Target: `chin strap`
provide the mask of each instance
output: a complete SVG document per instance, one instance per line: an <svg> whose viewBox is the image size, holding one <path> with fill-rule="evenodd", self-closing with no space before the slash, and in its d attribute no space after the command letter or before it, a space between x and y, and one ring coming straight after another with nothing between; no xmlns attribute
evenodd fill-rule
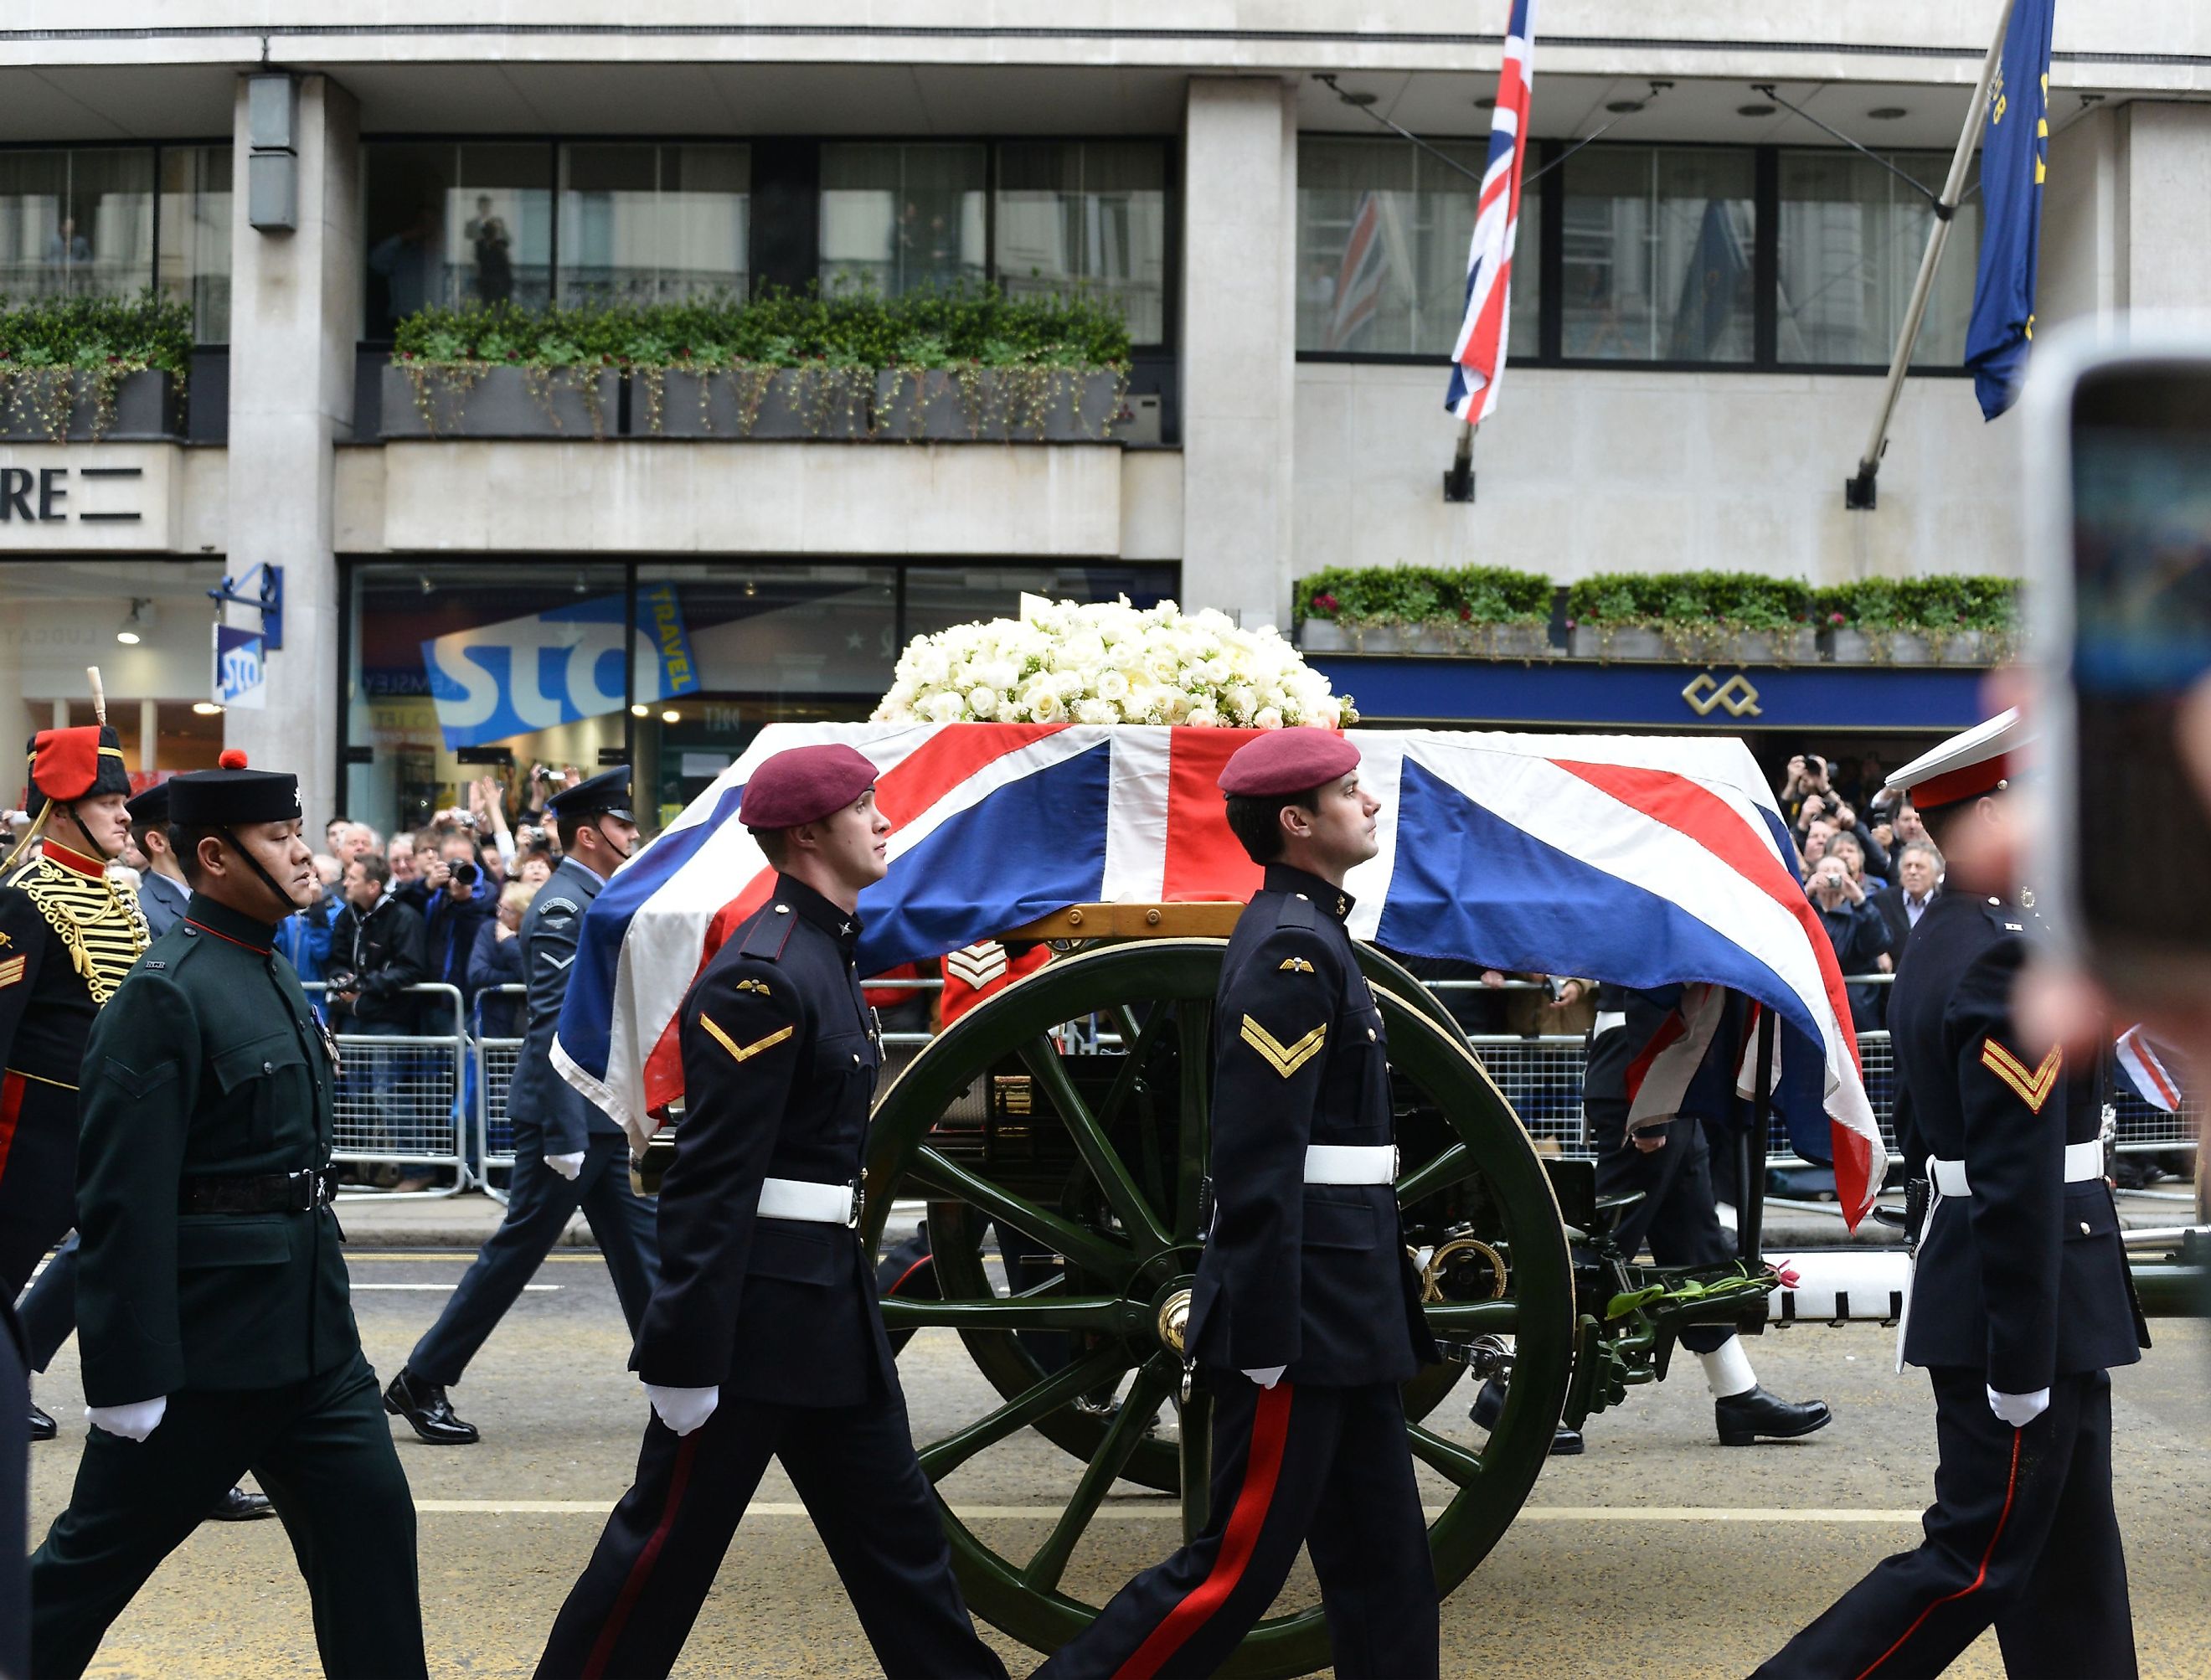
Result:
<svg viewBox="0 0 2211 1680"><path fill-rule="evenodd" d="M114 854L105 852L94 839L88 828L78 813L75 802L50 802L49 810L58 804L68 812L71 822L75 825L88 854L100 858L103 864L113 864L120 856L120 848Z"/></svg>
<svg viewBox="0 0 2211 1680"><path fill-rule="evenodd" d="M615 855L618 860L626 861L633 855L632 852L617 846L603 828L603 819L595 819L591 825L593 831L597 834L601 840Z"/></svg>
<svg viewBox="0 0 2211 1680"><path fill-rule="evenodd" d="M283 908L271 921L279 920L298 911L300 907L227 825L216 830L227 845L240 857L267 887Z"/></svg>

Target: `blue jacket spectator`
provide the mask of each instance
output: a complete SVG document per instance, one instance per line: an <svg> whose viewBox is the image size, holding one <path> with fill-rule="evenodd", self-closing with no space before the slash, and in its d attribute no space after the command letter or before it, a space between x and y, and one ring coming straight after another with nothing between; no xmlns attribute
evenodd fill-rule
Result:
<svg viewBox="0 0 2211 1680"><path fill-rule="evenodd" d="M1839 858L1828 858L1814 867L1807 882L1810 897L1832 944L1842 973L1847 976L1876 973L1880 957L1891 949L1891 937L1887 924ZM1860 985L1849 987L1854 1027L1860 1032L1878 1028L1881 1016L1881 986Z"/></svg>
<svg viewBox="0 0 2211 1680"><path fill-rule="evenodd" d="M331 944L333 907L326 897L277 923L275 933L275 946L292 964L302 982L316 982L324 979Z"/></svg>
<svg viewBox="0 0 2211 1680"><path fill-rule="evenodd" d="M422 876L427 982L453 986L463 993L464 1012L473 1004L473 992L468 973L478 935L496 908L493 886L477 858L474 843L466 835L448 835L441 846L443 855L429 864Z"/></svg>
<svg viewBox="0 0 2211 1680"><path fill-rule="evenodd" d="M518 1038L523 1035L524 997L519 992L502 994L490 989L504 986L523 986L526 982L522 942L514 937L533 895L531 889L517 881L502 889L494 917L486 920L478 932L468 967L468 985L471 994L480 998L482 1035L488 1038Z"/></svg>

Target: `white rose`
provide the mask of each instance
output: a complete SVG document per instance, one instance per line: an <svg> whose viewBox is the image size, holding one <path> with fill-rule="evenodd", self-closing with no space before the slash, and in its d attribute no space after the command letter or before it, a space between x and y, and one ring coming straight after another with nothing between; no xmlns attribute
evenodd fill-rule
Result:
<svg viewBox="0 0 2211 1680"><path fill-rule="evenodd" d="M977 685L965 695L967 710L976 720L989 721L996 719L1001 701L998 693L989 685Z"/></svg>
<svg viewBox="0 0 2211 1680"><path fill-rule="evenodd" d="M1063 714L1063 707L1057 694L1049 686L1040 683L1033 686L1023 694L1021 704L1033 721L1043 724L1058 722Z"/></svg>
<svg viewBox="0 0 2211 1680"><path fill-rule="evenodd" d="M1117 721L1117 708L1112 703L1095 697L1081 701L1075 709L1076 721L1087 725L1108 725Z"/></svg>
<svg viewBox="0 0 2211 1680"><path fill-rule="evenodd" d="M1162 719L1170 724L1183 724L1187 720L1194 703L1193 697L1185 690L1178 687L1171 687L1162 691L1159 701Z"/></svg>
<svg viewBox="0 0 2211 1680"><path fill-rule="evenodd" d="M1283 713L1275 707L1262 707L1251 719L1253 726L1264 730L1274 730L1284 727Z"/></svg>
<svg viewBox="0 0 2211 1680"><path fill-rule="evenodd" d="M922 686L941 685L949 676L950 661L942 649L933 645L917 646L914 652L914 676Z"/></svg>
<svg viewBox="0 0 2211 1680"><path fill-rule="evenodd" d="M1117 704L1125 701L1130 694L1130 686L1127 676L1118 670L1108 669L1099 675L1095 685L1097 698Z"/></svg>
<svg viewBox="0 0 2211 1680"><path fill-rule="evenodd" d="M1341 728L1342 713L1339 704L1332 699L1318 703L1311 708L1309 721L1317 726L1332 729Z"/></svg>
<svg viewBox="0 0 2211 1680"><path fill-rule="evenodd" d="M950 723L960 720L966 703L961 695L948 691L930 694L919 709L929 720L937 723Z"/></svg>

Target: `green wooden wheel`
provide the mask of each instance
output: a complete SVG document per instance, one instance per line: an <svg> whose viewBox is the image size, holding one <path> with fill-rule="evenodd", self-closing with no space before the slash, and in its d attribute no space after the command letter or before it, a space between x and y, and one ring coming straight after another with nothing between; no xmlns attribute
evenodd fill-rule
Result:
<svg viewBox="0 0 2211 1680"><path fill-rule="evenodd" d="M1198 1195L1208 1151L1213 1006L1224 941L1178 938L1112 945L1053 962L962 1018L924 1049L879 1098L870 1131L866 1238L877 1243L894 1193L926 1196L941 1299L884 1301L891 1329L954 1328L1003 1404L945 1438L920 1444L969 1604L984 1619L1039 1650L1054 1650L1087 1624L1098 1609L1061 1586L1074 1552L1117 1479L1179 1495L1185 1535L1205 1521L1208 1421L1202 1391L1183 1415L1176 1444L1154 1432L1178 1407L1181 1361L1165 1339L1166 1307L1190 1283L1199 1251ZM1517 1357L1503 1419L1479 1450L1447 1439L1417 1422L1450 1389L1460 1369L1441 1366L1407 1388L1410 1447L1452 1488L1429 1533L1439 1590L1454 1589L1504 1534L1543 1465L1571 1374L1574 1298L1566 1238L1545 1172L1516 1118L1434 998L1405 976L1409 992L1376 986L1390 1045L1407 1165L1397 1187L1409 1242L1468 1227L1507 1265L1495 1298L1429 1307L1439 1335L1511 1334ZM1026 1428L1033 1428L1085 1465L1066 1509L1027 1559L1004 1556L953 1514L942 1490L963 1465ZM1326 1626L1318 1607L1263 1621L1223 1674L1249 1677L1307 1674L1330 1659ZM1064 1028L1096 1020L1120 1043L1071 1042ZM995 1227L1005 1271L995 1277L984 1255L985 1227Z"/></svg>

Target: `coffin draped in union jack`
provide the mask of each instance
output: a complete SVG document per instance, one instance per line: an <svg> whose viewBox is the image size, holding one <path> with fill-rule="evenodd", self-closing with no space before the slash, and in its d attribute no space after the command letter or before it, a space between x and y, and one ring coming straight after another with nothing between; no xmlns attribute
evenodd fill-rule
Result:
<svg viewBox="0 0 2211 1680"><path fill-rule="evenodd" d="M1780 1025L1777 1105L1801 1154L1835 1163L1838 1195L1853 1225L1870 1205L1887 1159L1866 1095L1838 963L1792 869L1787 828L1753 758L1740 741L1356 730L1365 785L1383 802L1379 855L1351 873L1352 933L1403 955L1457 959L1508 971L1582 974L1639 988L1681 984L1730 988L1772 1010ZM775 751L833 740L857 747L879 767L878 805L893 823L888 875L861 897L863 973L943 955L1077 902L1247 900L1260 877L1227 830L1215 779L1250 731L1212 728L886 723L772 725L660 836L621 869L590 908L558 1031L555 1066L643 1145L657 1113L681 1093L673 1022L691 980L734 928L766 899L773 874L735 814L751 770ZM1691 1009L1681 1033L1684 1085L1703 1051Z"/></svg>

